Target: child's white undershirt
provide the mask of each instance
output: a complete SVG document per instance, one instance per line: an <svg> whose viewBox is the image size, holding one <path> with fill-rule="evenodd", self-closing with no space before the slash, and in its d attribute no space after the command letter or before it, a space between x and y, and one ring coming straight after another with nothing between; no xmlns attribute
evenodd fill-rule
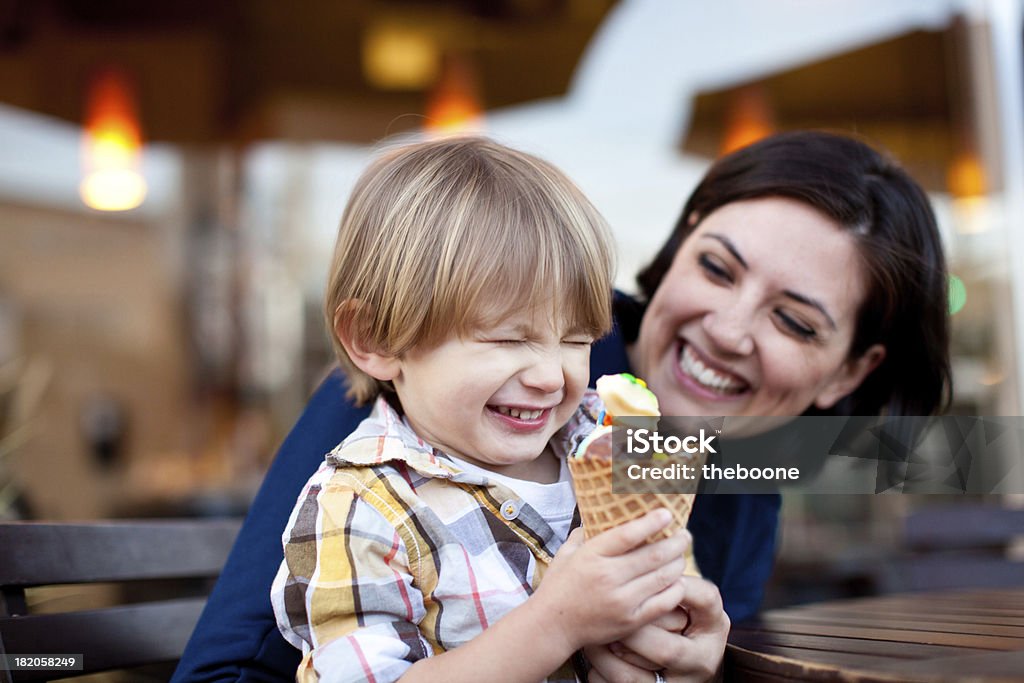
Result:
<svg viewBox="0 0 1024 683"><path fill-rule="evenodd" d="M477 474L498 482L513 491L539 513L557 535L564 540L568 535L575 510L576 502L570 479L567 464L564 458L560 458L559 478L555 483L545 484L519 479L496 473L461 459L445 454L463 470Z"/></svg>

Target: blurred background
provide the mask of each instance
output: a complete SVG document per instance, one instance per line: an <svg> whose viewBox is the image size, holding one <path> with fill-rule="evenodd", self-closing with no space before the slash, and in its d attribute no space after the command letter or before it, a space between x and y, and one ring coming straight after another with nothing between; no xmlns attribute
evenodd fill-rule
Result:
<svg viewBox="0 0 1024 683"><path fill-rule="evenodd" d="M1024 90L1021 0L716 0L296 0L174 0L0 0L0 518L33 519L243 515L277 446L333 360L319 310L334 232L350 187L381 141L395 135L477 130L551 160L570 174L610 220L619 243L621 288L633 291L633 275L663 241L689 193L713 158L773 132L805 127L852 132L897 157L928 190L937 214L951 267L956 413L1019 416L1024 395ZM964 512L941 523L956 546L973 533L991 565L1013 567L1017 573L987 568L991 582L1021 581L1019 526L1002 527L989 514L1021 505L1020 497L1007 494L967 500L929 496L786 497L780 566L769 604L943 584L981 575L962 566L916 571L926 552L950 540L914 537L914 528L936 529L930 509L956 504ZM1018 466L1006 490L1024 490ZM977 530L1005 529L997 540Z"/></svg>

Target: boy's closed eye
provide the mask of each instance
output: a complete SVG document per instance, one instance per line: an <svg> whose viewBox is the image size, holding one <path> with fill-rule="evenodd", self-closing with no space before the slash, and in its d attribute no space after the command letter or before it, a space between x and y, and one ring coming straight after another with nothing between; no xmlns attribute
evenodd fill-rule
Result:
<svg viewBox="0 0 1024 683"><path fill-rule="evenodd" d="M594 337L587 335L580 335L578 336L574 336L568 337L562 340L562 344L567 344L575 346L591 346L594 342Z"/></svg>
<svg viewBox="0 0 1024 683"><path fill-rule="evenodd" d="M561 340L561 344L566 344L571 346L588 347L592 345L594 341L593 337L587 336L580 336L566 338ZM480 340L484 342L501 345L506 345L529 344L531 340L524 338L491 338Z"/></svg>

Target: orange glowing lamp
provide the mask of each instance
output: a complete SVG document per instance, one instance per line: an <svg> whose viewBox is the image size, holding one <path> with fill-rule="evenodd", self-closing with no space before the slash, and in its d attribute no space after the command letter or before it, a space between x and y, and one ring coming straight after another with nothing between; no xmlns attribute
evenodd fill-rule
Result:
<svg viewBox="0 0 1024 683"><path fill-rule="evenodd" d="M725 132L721 145L720 154L725 155L765 138L775 132L774 116L767 92L762 85L749 85L741 88L731 94Z"/></svg>
<svg viewBox="0 0 1024 683"><path fill-rule="evenodd" d="M425 128L428 132L440 136L479 131L483 129L483 112L478 94L478 90L472 69L465 61L456 57L450 57L445 60L441 75L427 103Z"/></svg>
<svg viewBox="0 0 1024 683"><path fill-rule="evenodd" d="M97 73L89 86L82 146L83 179L79 189L83 202L91 208L104 211L123 211L139 207L146 196L147 186L141 171L141 131L134 94L128 78L119 69L107 68Z"/></svg>
<svg viewBox="0 0 1024 683"><path fill-rule="evenodd" d="M988 185L984 166L977 154L969 152L961 152L955 156L947 172L947 185L950 192L956 199L966 199L982 197L986 194Z"/></svg>

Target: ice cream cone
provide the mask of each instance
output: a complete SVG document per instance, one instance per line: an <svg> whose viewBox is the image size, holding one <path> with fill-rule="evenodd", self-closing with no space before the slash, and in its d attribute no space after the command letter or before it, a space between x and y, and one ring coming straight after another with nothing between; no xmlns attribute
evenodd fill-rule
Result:
<svg viewBox="0 0 1024 683"><path fill-rule="evenodd" d="M664 528L646 539L649 544L669 537L686 527L695 498L694 493L663 493L647 491L626 492L613 492L613 481L612 436L610 428L602 428L606 431L590 441L583 457L571 457L568 462L582 521L585 537L589 538L626 522L641 517L651 510L663 507L672 512L672 521ZM691 550L687 549L687 574L699 575ZM630 481L624 474L619 477L620 489Z"/></svg>

